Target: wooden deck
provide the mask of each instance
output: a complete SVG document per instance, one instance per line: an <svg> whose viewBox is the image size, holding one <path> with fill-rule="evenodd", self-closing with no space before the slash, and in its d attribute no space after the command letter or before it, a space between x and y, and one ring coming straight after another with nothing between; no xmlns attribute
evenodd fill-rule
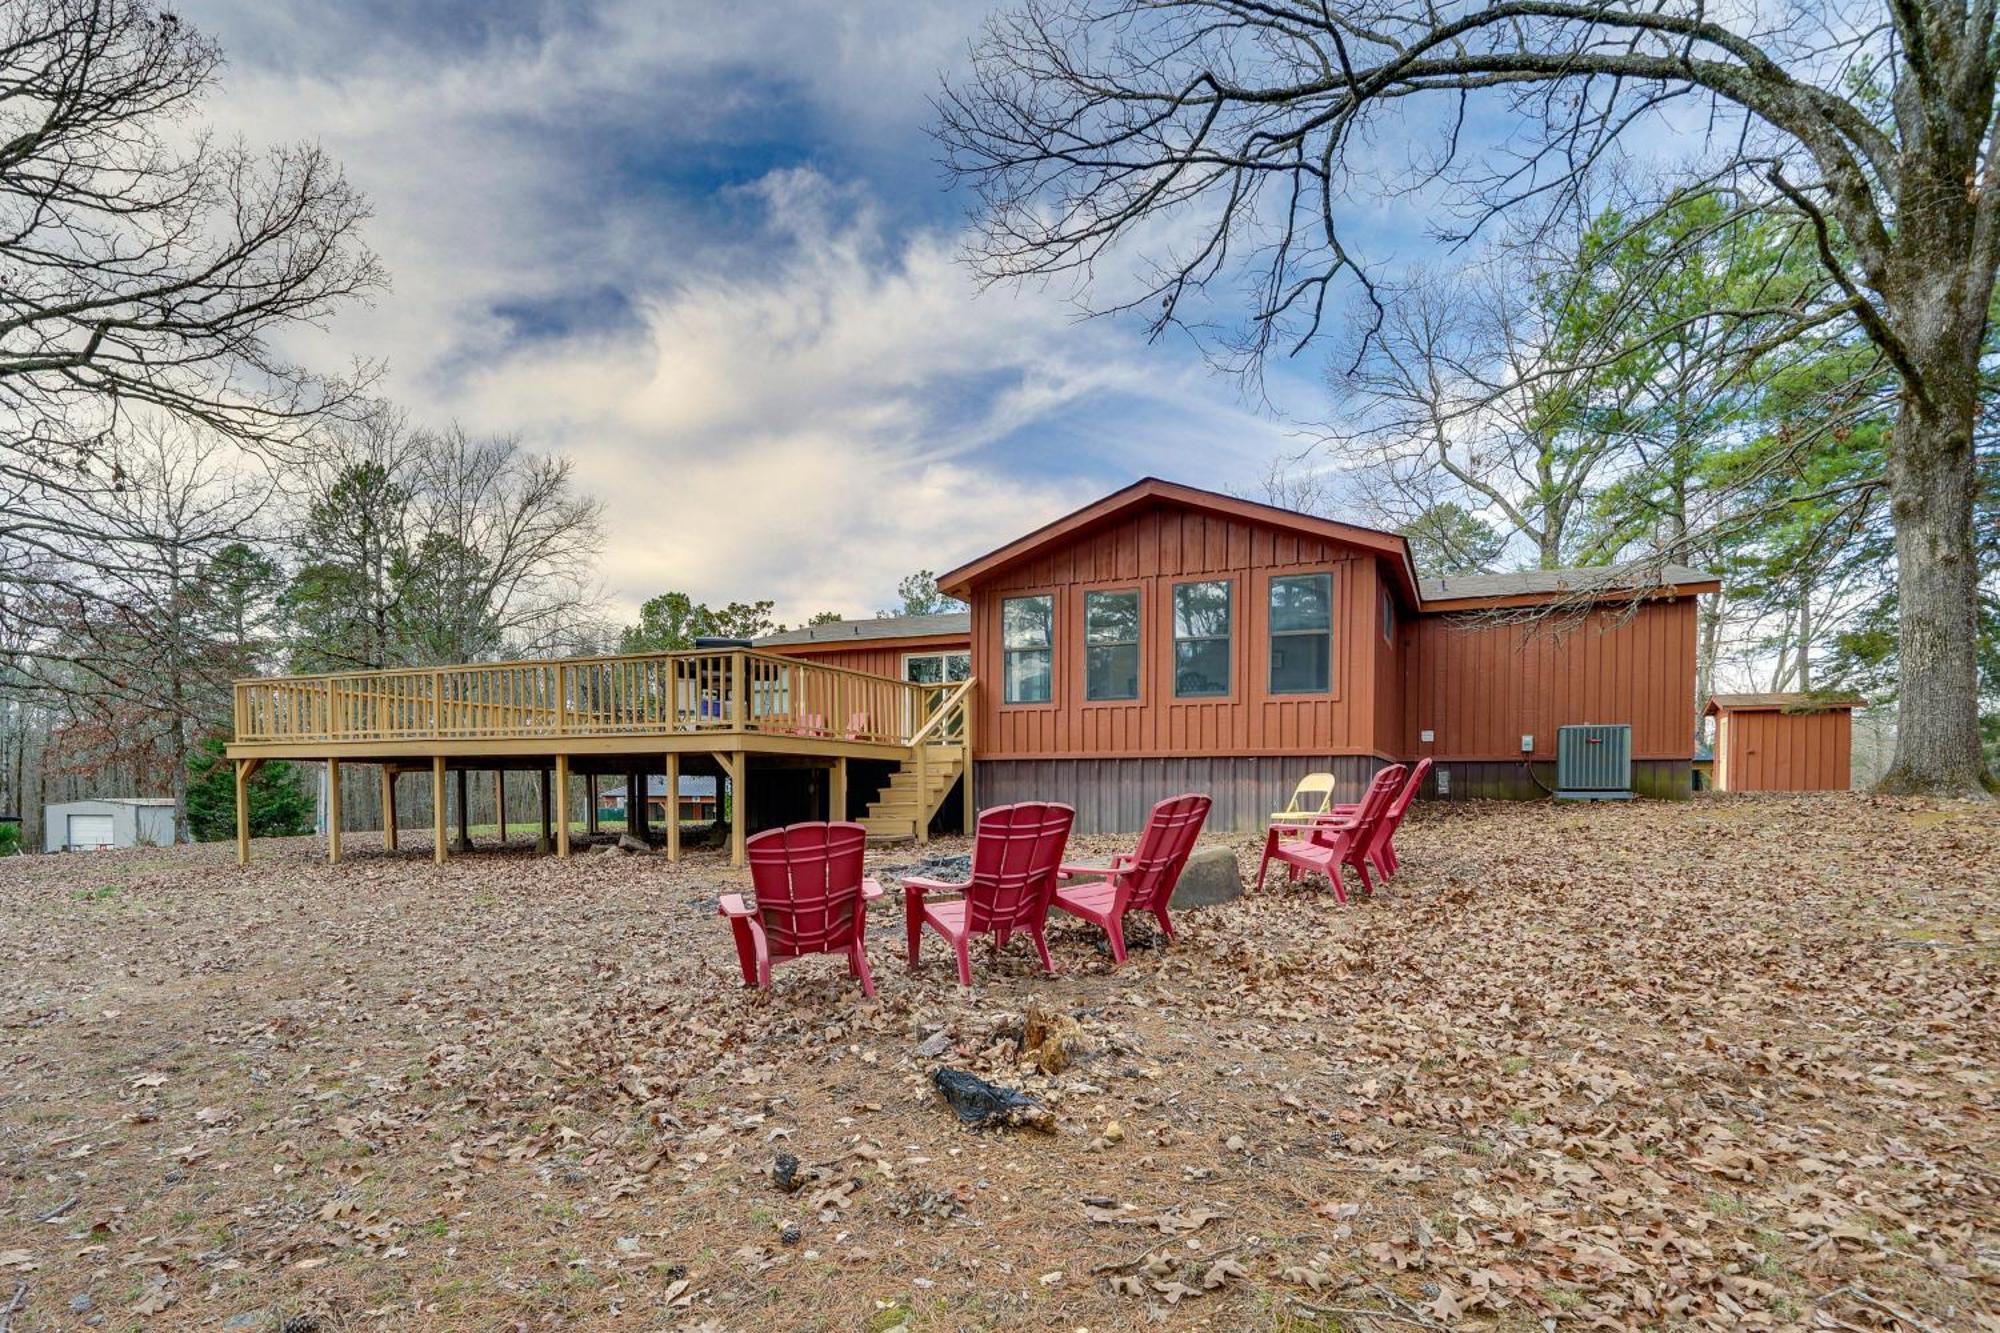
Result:
<svg viewBox="0 0 2000 1333"><path fill-rule="evenodd" d="M395 846L394 793L398 774L427 769L433 780L435 856L445 859L445 774L459 773L462 828L464 772L526 769L544 773L543 828L548 833L549 783L565 794L573 772L666 773L672 791L684 764L727 778L733 790L732 860L742 863L751 757L774 757L828 768L830 808L845 812L848 759L879 760L898 766L865 821L874 835L924 837L930 819L960 777L970 823L972 681L927 686L746 648L377 670L237 681L234 692L234 739L226 752L236 766L239 860L248 860L246 784L258 765L270 759L325 761L336 776L342 763L382 767L387 841ZM328 856L339 857L338 782L333 782ZM568 854L568 820L554 829L554 851ZM678 857L678 824L666 827L668 855Z"/></svg>

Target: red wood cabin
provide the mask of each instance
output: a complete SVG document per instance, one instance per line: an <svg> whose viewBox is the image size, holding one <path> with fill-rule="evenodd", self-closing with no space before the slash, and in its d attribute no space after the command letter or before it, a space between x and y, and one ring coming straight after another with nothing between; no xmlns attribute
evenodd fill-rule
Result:
<svg viewBox="0 0 2000 1333"><path fill-rule="evenodd" d="M964 825L977 808L1038 797L1072 804L1082 832L1135 832L1156 800L1191 790L1213 796L1212 828L1257 829L1307 771L1332 770L1351 800L1383 764L1429 756L1437 762L1425 795L1534 797L1549 789L1559 727L1570 724L1629 724L1637 792L1680 797L1692 783L1696 594L1719 590L1715 578L1689 569L1551 571L1418 581L1404 540L1391 534L1146 478L945 574L939 586L970 606L963 614L844 622L688 651L382 669L236 681L234 740L238 861L250 858L247 785L260 764L280 758L328 765L328 858L340 859L342 766L379 769L386 847L396 849L398 779L429 775L433 857L448 856L447 789L456 781L457 846L471 845L467 790L473 773L490 774L499 800L508 771L537 773L539 842L568 855L575 780L714 781L737 865L749 831L833 812L860 819L874 837L925 837L932 824ZM666 855L678 857L680 819L662 819Z"/></svg>
<svg viewBox="0 0 2000 1333"><path fill-rule="evenodd" d="M970 604L965 614L842 622L763 638L759 648L908 680L978 679L972 726L977 805L1050 798L1077 806L1079 832L1131 832L1157 798L1189 789L1215 796L1211 828L1257 829L1305 771L1333 770L1351 800L1380 765L1429 756L1437 762L1426 797L1534 797L1552 787L1557 728L1576 723L1630 724L1636 791L1671 798L1689 792L1694 736L1695 595L1720 589L1713 576L1674 566L1638 579L1599 569L1419 580L1400 536L1147 478L942 575L940 589Z"/></svg>

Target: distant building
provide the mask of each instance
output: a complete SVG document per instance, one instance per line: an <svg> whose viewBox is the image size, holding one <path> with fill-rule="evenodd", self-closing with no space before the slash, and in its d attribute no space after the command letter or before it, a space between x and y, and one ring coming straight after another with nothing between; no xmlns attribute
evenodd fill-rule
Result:
<svg viewBox="0 0 2000 1333"><path fill-rule="evenodd" d="M1703 715L1715 717L1714 788L1721 791L1785 791L1848 790L1852 785L1852 712L1862 701L1851 696L1827 696L1799 693L1714 694L1708 702Z"/></svg>
<svg viewBox="0 0 2000 1333"><path fill-rule="evenodd" d="M82 851L141 846L169 846L175 842L176 805L172 798L99 798L46 805L43 827L46 852Z"/></svg>
<svg viewBox="0 0 2000 1333"><path fill-rule="evenodd" d="M679 781L679 823L711 823L717 819L717 780L712 776L682 776ZM648 818L651 823L665 823L667 787L664 775L649 775L647 783ZM608 816L623 820L626 816L627 802L626 788L623 784L600 790L598 797L599 817Z"/></svg>

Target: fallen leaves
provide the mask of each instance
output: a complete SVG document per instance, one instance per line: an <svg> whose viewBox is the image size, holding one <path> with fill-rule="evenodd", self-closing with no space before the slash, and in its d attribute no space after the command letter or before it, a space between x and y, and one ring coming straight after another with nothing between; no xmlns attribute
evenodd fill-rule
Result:
<svg viewBox="0 0 2000 1333"><path fill-rule="evenodd" d="M978 956L970 992L934 957L917 974L883 964L901 941L893 893L869 931L881 999L865 1003L836 961L788 964L769 995L741 990L712 899L741 881L710 855L553 861L485 854L437 870L419 855L323 867L309 843L266 850L242 873L216 848L152 851L144 916L80 919L52 857L0 864L0 1055L21 1095L0 1106L0 1131L18 1187L0 1268L42 1293L113 1271L130 1287L97 1298L155 1326L218 1326L237 1310L307 1291L328 1326L591 1326L647 1317L712 1328L843 1326L978 1292L991 1326L1115 1328L1157 1318L1225 1328L1266 1324L1271 1303L1357 1327L1993 1328L2000 1273L1995 1125L2000 1125L2000 814L1970 806L1930 820L1920 803L1813 796L1629 806L1421 808L1403 833L1404 871L1373 899L1338 909L1312 880L1177 919L1180 939L1112 969L1074 924L1052 932L1062 975L1049 980L1025 945ZM1047 1135L967 1135L943 1112L927 1079L943 1061L1046 1108Z"/></svg>

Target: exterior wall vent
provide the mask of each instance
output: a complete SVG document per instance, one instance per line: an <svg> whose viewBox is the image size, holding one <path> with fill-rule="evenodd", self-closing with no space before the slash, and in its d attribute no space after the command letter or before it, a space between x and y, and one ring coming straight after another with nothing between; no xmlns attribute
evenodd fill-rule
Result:
<svg viewBox="0 0 2000 1333"><path fill-rule="evenodd" d="M1604 800L1632 799L1632 729L1630 725L1571 725L1558 728L1557 767L1557 799Z"/></svg>

